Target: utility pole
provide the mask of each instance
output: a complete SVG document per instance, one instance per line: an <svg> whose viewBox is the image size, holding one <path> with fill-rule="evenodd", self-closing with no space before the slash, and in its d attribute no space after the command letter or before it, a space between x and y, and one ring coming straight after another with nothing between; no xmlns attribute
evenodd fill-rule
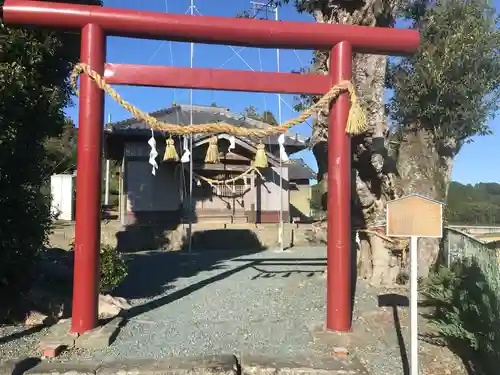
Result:
<svg viewBox="0 0 500 375"><path fill-rule="evenodd" d="M104 203L107 207L109 204L109 197L110 177L110 162L109 158L106 158L106 163L105 182L105 201ZM111 123L111 114L108 114L108 124Z"/></svg>
<svg viewBox="0 0 500 375"><path fill-rule="evenodd" d="M280 200L279 220L279 224L278 241L280 245L280 250L283 251L284 249L284 234L283 211L283 168L281 154L280 152L279 165L279 178ZM268 12L270 11L274 12L275 21L279 21L278 12L278 7L270 4L270 2L265 3L254 1L249 1L252 6L252 12L253 18L256 18L258 14L263 10L265 14L265 19L268 19ZM278 124L282 122L281 98L281 94L279 93L277 94L278 100ZM277 72L280 72L280 50L276 48L276 54Z"/></svg>
<svg viewBox="0 0 500 375"><path fill-rule="evenodd" d="M195 206L193 198L193 136L191 133L189 136L189 149L190 153L189 168L189 204L190 210L189 214L188 245L188 252L191 253L192 251L192 229L194 216ZM193 91L191 88L189 92L190 110L190 125L193 125ZM193 69L194 57L194 44L192 41L190 44L190 68ZM190 0L190 5L188 10L190 15L194 16L195 11L197 10L195 5L194 0Z"/></svg>

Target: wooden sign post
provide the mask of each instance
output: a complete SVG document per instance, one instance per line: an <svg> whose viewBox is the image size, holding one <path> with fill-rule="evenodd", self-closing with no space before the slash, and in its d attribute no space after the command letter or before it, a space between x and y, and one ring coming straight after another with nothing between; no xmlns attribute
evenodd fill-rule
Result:
<svg viewBox="0 0 500 375"><path fill-rule="evenodd" d="M419 349L418 340L418 237L438 238L442 238L442 203L419 195L410 195L391 201L387 202L387 209L386 234L390 237L410 237L410 329L411 333L410 348L411 355L410 357L411 375L418 375L418 353Z"/></svg>

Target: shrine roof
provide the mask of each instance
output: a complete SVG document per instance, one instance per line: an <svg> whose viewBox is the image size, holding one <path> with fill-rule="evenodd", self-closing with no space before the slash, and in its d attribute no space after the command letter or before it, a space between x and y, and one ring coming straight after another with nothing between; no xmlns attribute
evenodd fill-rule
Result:
<svg viewBox="0 0 500 375"><path fill-rule="evenodd" d="M248 128L265 128L271 126L263 122L249 118L241 114L231 112L228 108L192 105L192 123L197 124L219 122L225 122L237 126ZM134 118L130 118L122 121L108 124L105 127L105 132L109 135L143 136L150 132L149 126L144 122ZM191 109L190 105L175 105L170 108L163 109L149 113L152 116L164 122L182 125L189 125L191 120ZM308 139L294 132L285 132L285 145L303 149L308 146ZM278 135L273 135L264 138L263 142L268 145L278 145ZM195 141L207 135L205 134L196 134L192 137ZM245 140L254 142L257 140L251 140L246 137L237 137Z"/></svg>
<svg viewBox="0 0 500 375"><path fill-rule="evenodd" d="M290 180L295 180L316 179L318 175L307 165L303 159L299 158L295 159L288 159L290 160L286 163L288 170Z"/></svg>

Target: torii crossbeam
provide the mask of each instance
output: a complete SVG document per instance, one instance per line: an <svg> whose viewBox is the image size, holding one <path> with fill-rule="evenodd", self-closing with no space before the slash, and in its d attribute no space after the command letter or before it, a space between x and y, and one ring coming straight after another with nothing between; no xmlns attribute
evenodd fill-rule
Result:
<svg viewBox="0 0 500 375"><path fill-rule="evenodd" d="M420 44L419 32L411 30L298 22L284 22L216 17L179 15L102 7L40 1L18 0L5 0L1 10L3 22L7 25L35 25L57 28L81 30L81 61L105 77L109 84L284 93L324 94L335 84L352 78L352 52L396 55L413 53ZM82 76L80 88L79 133L78 140L76 224L72 332L83 333L96 327L98 311L97 305L99 268L102 132L104 121L104 94L88 76ZM153 66L106 63L106 36L118 36L178 41L288 49L330 50L330 75L300 75L296 74ZM351 161L350 138L345 132L350 104L347 93L340 96L332 106L329 114L328 179L328 226L327 307L326 328L335 331L349 331L351 326L351 227L350 223Z"/></svg>

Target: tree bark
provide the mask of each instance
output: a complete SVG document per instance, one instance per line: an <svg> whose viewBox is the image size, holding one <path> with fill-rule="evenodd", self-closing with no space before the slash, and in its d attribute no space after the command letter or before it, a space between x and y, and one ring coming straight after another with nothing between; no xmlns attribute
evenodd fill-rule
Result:
<svg viewBox="0 0 500 375"><path fill-rule="evenodd" d="M387 285L393 284L400 270L399 254L393 254L393 250L381 234L379 229L385 225L385 205L386 201L394 198L395 164L389 152L388 129L383 98L384 93L387 57L375 55L363 55L359 54L354 56L353 67L353 78L359 98L360 103L365 111L370 129L362 135L352 138L352 149L353 153L352 166L353 185L352 208L353 228L366 231L360 231L359 249L352 249L358 252L358 268L359 276L369 280L373 284L378 285L382 284ZM327 126L326 113L320 113L315 120L313 131L313 151L318 164L318 176L319 182L327 178L328 159L327 154Z"/></svg>
<svg viewBox="0 0 500 375"><path fill-rule="evenodd" d="M400 142L397 163L397 170L399 174L398 190L405 194L419 194L441 202L446 200L448 186L450 182L454 156L456 152L455 142L448 140L446 149L437 145L434 134L420 127L415 126L406 133ZM439 253L440 239L419 238L418 253L419 276L424 277L428 275L430 268L436 260Z"/></svg>

